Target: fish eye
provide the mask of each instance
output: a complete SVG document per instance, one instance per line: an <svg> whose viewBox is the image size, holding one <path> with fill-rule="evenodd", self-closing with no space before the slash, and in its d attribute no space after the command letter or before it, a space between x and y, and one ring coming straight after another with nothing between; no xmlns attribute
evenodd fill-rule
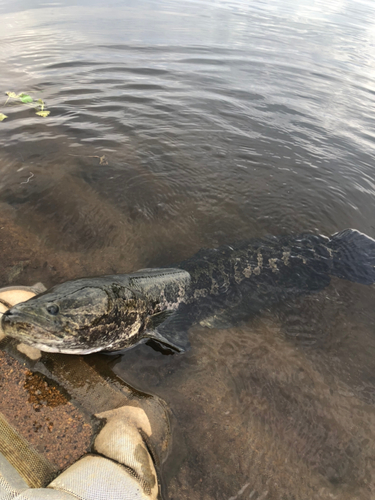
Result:
<svg viewBox="0 0 375 500"><path fill-rule="evenodd" d="M52 315L57 315L59 311L59 307L55 304L50 304L52 305L47 306L47 312Z"/></svg>

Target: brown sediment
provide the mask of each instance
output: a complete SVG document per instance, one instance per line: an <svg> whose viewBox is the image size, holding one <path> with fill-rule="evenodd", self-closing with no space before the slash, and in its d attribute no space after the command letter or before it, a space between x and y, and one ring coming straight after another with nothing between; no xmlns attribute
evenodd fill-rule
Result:
<svg viewBox="0 0 375 500"><path fill-rule="evenodd" d="M67 397L60 392L56 387L50 385L44 377L38 373L34 373L27 369L26 374L26 378L24 388L28 391L29 395L28 402L33 404L35 410L39 411L42 406L47 406L51 408L54 408L61 405L66 405L68 401Z"/></svg>
<svg viewBox="0 0 375 500"><path fill-rule="evenodd" d="M0 387L2 395L0 405L0 411L15 430L38 452L52 463L59 470L64 469L89 451L93 432L89 418L73 405L62 391L40 374L32 372L7 353L0 350Z"/></svg>

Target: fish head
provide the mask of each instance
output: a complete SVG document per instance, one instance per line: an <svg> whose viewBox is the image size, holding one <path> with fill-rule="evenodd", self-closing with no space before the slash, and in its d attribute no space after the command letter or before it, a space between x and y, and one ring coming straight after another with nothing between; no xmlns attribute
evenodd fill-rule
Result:
<svg viewBox="0 0 375 500"><path fill-rule="evenodd" d="M20 341L38 348L43 351L79 354L86 354L105 349L108 342L108 323L114 323L113 317L116 306L114 297L110 289L99 285L95 286L95 280L83 279L63 283L25 302L16 305L3 314L1 325L4 333ZM131 290L124 288L122 292L121 302L123 310L122 315L128 310L134 311L134 294ZM129 323L137 321L128 314Z"/></svg>

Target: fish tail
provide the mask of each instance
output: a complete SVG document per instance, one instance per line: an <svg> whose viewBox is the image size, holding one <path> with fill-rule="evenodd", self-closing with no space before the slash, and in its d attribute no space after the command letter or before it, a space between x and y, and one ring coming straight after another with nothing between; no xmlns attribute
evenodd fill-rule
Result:
<svg viewBox="0 0 375 500"><path fill-rule="evenodd" d="M346 229L333 235L330 239L328 246L332 251L332 265L331 274L338 277L354 282L364 284L373 284L375 281L375 240L361 232L351 229Z"/></svg>

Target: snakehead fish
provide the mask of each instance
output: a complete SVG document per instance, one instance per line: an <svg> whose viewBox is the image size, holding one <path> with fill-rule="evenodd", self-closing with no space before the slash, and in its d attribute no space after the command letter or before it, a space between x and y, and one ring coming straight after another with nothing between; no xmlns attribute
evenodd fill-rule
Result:
<svg viewBox="0 0 375 500"><path fill-rule="evenodd" d="M143 340L153 339L175 351L183 351L188 345L187 328L194 323L215 327L226 327L283 299L320 290L329 284L331 275L362 284L375 283L375 240L355 230L347 229L328 238L320 235L304 234L294 237L284 236L250 240L231 246L227 245L214 249L203 249L191 258L171 268L144 269L131 274L78 279L59 284L29 300L11 308L2 316L1 325L7 335L45 351L78 354L86 354L99 351L115 351L131 347Z"/></svg>

